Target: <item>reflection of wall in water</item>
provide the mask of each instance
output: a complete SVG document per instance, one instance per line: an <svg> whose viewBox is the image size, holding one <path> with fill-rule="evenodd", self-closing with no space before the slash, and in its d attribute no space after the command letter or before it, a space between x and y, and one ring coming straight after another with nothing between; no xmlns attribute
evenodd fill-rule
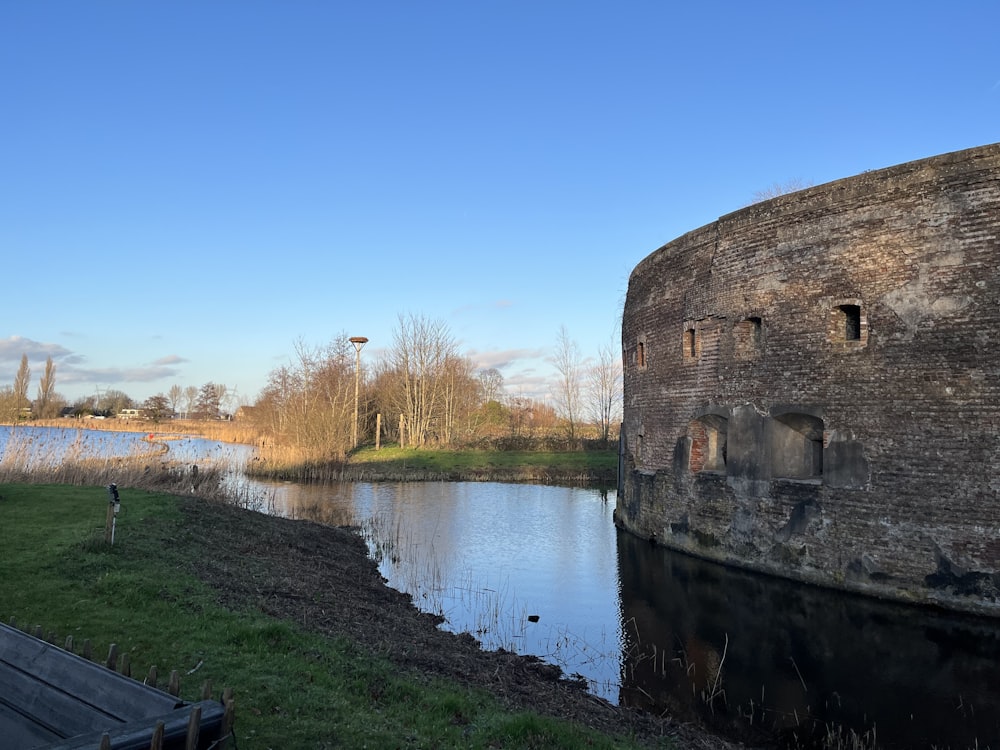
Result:
<svg viewBox="0 0 1000 750"><path fill-rule="evenodd" d="M1000 737L1000 685L995 677L995 665L1000 658L1000 628L993 621L942 615L731 569L678 554L623 533L619 537L621 590L626 647L621 703L671 713L684 721L699 718L719 729L751 739L764 729L788 732L798 726L799 737L832 723L864 733L874 722L881 747L972 747ZM714 689L713 667L722 661L718 694L710 703L704 699ZM754 726L742 719L754 707Z"/></svg>

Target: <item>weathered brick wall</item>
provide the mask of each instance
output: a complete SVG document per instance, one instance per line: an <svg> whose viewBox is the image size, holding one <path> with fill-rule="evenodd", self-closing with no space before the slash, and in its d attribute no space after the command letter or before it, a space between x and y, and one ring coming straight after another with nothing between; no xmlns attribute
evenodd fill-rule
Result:
<svg viewBox="0 0 1000 750"><path fill-rule="evenodd" d="M753 205L681 237L644 258L631 275L623 320L626 476L617 511L618 523L634 533L695 554L769 572L883 596L1000 614L1000 143L871 172Z"/></svg>

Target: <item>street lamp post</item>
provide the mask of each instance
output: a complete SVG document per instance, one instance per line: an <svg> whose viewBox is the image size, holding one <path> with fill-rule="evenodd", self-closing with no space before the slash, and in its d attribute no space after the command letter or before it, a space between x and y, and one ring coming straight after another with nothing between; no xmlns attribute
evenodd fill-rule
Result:
<svg viewBox="0 0 1000 750"><path fill-rule="evenodd" d="M360 336L356 336L349 339L356 349L356 367L354 417L353 430L353 446L356 450L358 444L359 399L360 369L360 353L364 344L368 342L368 338Z"/></svg>

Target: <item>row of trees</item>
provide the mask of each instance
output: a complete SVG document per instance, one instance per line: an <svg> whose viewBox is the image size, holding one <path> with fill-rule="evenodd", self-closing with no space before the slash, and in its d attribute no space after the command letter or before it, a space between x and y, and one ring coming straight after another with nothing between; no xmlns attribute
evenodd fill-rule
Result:
<svg viewBox="0 0 1000 750"><path fill-rule="evenodd" d="M494 369L478 370L472 360L459 354L457 343L444 323L413 315L400 317L391 345L373 365L360 372L357 354L345 334L320 349L297 343L294 361L271 372L259 398L248 411L259 428L272 435L276 443L293 448L313 460L342 458L353 446L356 383L364 381L358 405L361 435L373 435L380 414L386 419L379 427L382 438L409 447L468 444L491 438L528 436L559 431L572 442L581 439L583 426L597 426L595 437L607 441L617 420L620 403L621 364L609 344L594 359L586 361L564 327L560 329L553 362L560 376L553 407L519 395L505 396L501 372Z"/></svg>
<svg viewBox="0 0 1000 750"><path fill-rule="evenodd" d="M44 371L40 378L35 399L28 397L32 373L26 353L22 358L12 385L0 387L0 421L12 423L29 419L53 419L67 414L78 417L85 416L114 417L126 409L141 409L146 417L156 421L178 415L194 419L216 419L230 414L237 395L224 385L208 382L200 388L192 386L184 388L174 384L166 394L157 394L139 403L120 390L108 389L91 396L81 397L71 404L55 390L56 378L56 367L51 357L47 358Z"/></svg>
<svg viewBox="0 0 1000 750"><path fill-rule="evenodd" d="M29 389L31 372L27 356L23 355L12 386L0 387L0 419L6 422L13 422L28 418L57 418L66 404L66 400L55 391L55 374L56 368L51 357L47 358L44 371L40 379L37 394L35 400L29 399Z"/></svg>
<svg viewBox="0 0 1000 750"><path fill-rule="evenodd" d="M302 456L318 460L341 458L353 448L355 429L363 436L373 436L380 414L386 419L378 428L383 439L408 447L465 445L488 440L559 434L573 443L586 436L608 441L620 417L621 363L612 344L602 347L595 357L585 359L565 327L560 328L551 360L559 376L550 405L519 394L505 394L502 374L496 369L479 370L471 359L460 354L457 343L444 323L413 315L399 317L391 345L371 367L360 368L360 357L345 335L314 349L298 341L292 362L271 372L255 403L245 410L256 426L280 445L295 449ZM75 415L117 416L124 409L141 409L145 417L157 421L175 416L207 420L232 416L238 396L224 385L209 381L200 388L175 386L138 404L122 391L110 389L70 404L55 391L55 366L49 357L34 400L27 394L32 373L24 355L12 386L0 388L0 419L8 422L28 418L54 418L67 411Z"/></svg>

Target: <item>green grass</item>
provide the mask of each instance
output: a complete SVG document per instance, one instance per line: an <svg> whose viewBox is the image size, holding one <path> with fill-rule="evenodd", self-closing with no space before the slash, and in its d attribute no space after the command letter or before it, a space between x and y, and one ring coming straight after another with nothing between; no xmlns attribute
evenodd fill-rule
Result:
<svg viewBox="0 0 1000 750"><path fill-rule="evenodd" d="M436 472L487 472L492 469L550 469L572 471L616 471L618 455L616 450L584 451L515 451L417 449L393 447L384 447L377 451L371 447L363 448L351 454L350 464L373 464L396 465L412 470L420 470Z"/></svg>
<svg viewBox="0 0 1000 750"><path fill-rule="evenodd" d="M95 658L104 657L113 642L130 657L133 675L143 675L155 664L162 679L174 668L182 675L181 698L197 700L204 680L211 680L217 696L222 687L233 687L236 697L236 731L240 750L256 748L522 748L633 747L627 740L610 738L571 724L531 714L507 712L488 695L446 682L398 672L387 660L347 640L326 638L254 611L232 611L217 604L213 592L188 572L189 562L213 551L196 547L184 528L176 496L130 491L124 501L114 548L103 543L107 496L104 488L0 484L0 618L56 635L60 644L71 634L77 644L90 638Z"/></svg>

